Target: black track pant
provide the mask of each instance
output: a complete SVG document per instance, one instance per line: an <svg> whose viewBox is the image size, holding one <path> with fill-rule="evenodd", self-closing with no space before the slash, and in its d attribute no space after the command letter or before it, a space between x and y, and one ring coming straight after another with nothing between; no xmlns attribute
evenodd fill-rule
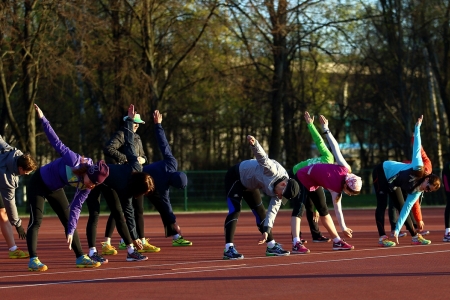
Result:
<svg viewBox="0 0 450 300"><path fill-rule="evenodd" d="M27 195L30 208L30 218L26 236L28 250L31 257L38 257L37 252L38 234L43 218L44 203L46 199L58 217L64 229L64 236L67 236L67 227L69 216L69 203L65 193L62 188L55 191L51 191L42 180L40 169L38 169L31 177L27 187ZM77 258L84 255L77 231L75 229L71 246ZM62 238L61 241L63 243Z"/></svg>

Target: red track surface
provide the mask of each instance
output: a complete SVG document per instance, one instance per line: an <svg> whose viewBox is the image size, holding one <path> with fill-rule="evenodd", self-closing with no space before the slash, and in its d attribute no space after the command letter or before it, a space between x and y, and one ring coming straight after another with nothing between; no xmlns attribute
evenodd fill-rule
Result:
<svg viewBox="0 0 450 300"><path fill-rule="evenodd" d="M166 240L159 215L147 215L145 221L147 237L151 237L151 243L162 248L161 252L148 254L149 260L144 262L125 262L126 250L120 250L117 256L107 256L110 262L95 269L76 269L74 252L68 250L59 220L54 217L45 217L39 235L38 252L40 260L48 266L49 270L45 272L29 272L27 268L28 260L8 259L4 240L0 241L0 299L175 299L340 299L450 299L448 285L450 278L449 256L450 243L442 243L444 225L443 208L424 208L423 212L426 229L432 232L426 238L432 240L432 244L427 246L411 246L409 236L400 239L400 245L389 249L377 247L377 233L374 217L374 210L344 210L347 225L354 230L354 238L347 241L356 247L354 251L331 251L332 243L312 243L307 226L303 226L304 237L308 240L307 247L311 250L311 254L280 257L265 257L265 246L257 246L257 240L261 237L255 226L253 215L249 212L242 213L236 230L235 244L240 253L244 254L245 259L236 261L223 261L222 256L224 245L223 225L226 213L177 214L177 218L186 238L194 242L192 247L172 247L170 239ZM277 219L273 236L287 249L291 249L290 228L290 211L281 211ZM85 251L88 251L84 233L86 218L80 218L79 231ZM103 239L106 217L102 217L99 222L98 247ZM112 242L117 246L119 238L116 232ZM18 240L19 247L26 248L24 241ZM386 229L389 229L386 216Z"/></svg>

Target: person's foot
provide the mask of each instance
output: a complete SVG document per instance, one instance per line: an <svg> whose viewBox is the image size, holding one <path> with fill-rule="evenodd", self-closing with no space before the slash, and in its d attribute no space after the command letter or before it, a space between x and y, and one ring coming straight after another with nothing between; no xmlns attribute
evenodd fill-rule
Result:
<svg viewBox="0 0 450 300"><path fill-rule="evenodd" d="M94 252L93 255L89 256L90 259L94 261L99 262L102 264L104 264L108 263L108 259L104 258L101 254L100 256L97 252Z"/></svg>
<svg viewBox="0 0 450 300"><path fill-rule="evenodd" d="M118 248L120 249L118 250L126 250L127 248L127 244L126 246L125 242L121 241L119 244Z"/></svg>
<svg viewBox="0 0 450 300"><path fill-rule="evenodd" d="M445 235L444 234L443 241L444 242L450 242L450 233L449 233Z"/></svg>
<svg viewBox="0 0 450 300"><path fill-rule="evenodd" d="M326 242L330 242L331 240L331 239L326 237L322 235L322 236L315 238L313 238L313 242L318 243Z"/></svg>
<svg viewBox="0 0 450 300"><path fill-rule="evenodd" d="M126 260L131 262L132 261L144 261L148 259L148 257L141 254L135 249L134 248L134 252L130 254L131 253L127 253L127 256Z"/></svg>
<svg viewBox="0 0 450 300"><path fill-rule="evenodd" d="M117 252L116 248L105 242L103 242L102 245L102 255L116 255L117 253Z"/></svg>
<svg viewBox="0 0 450 300"><path fill-rule="evenodd" d="M172 241L172 246L192 246L192 242L189 241L184 239L182 236L179 236L178 238Z"/></svg>
<svg viewBox="0 0 450 300"><path fill-rule="evenodd" d="M101 266L101 263L92 259L87 255L82 255L76 259L76 267L79 268L95 268Z"/></svg>
<svg viewBox="0 0 450 300"><path fill-rule="evenodd" d="M14 251L9 251L9 258L12 259L20 259L27 258L29 257L29 253L27 251L23 251L19 248L18 248Z"/></svg>
<svg viewBox="0 0 450 300"><path fill-rule="evenodd" d="M290 252L283 249L280 244L276 243L275 243L274 247L271 248L267 247L266 250L266 256L286 256L290 254Z"/></svg>
<svg viewBox="0 0 450 300"><path fill-rule="evenodd" d="M28 265L28 270L31 271L45 271L48 269L46 265L42 264L38 258L39 257L35 257L31 259Z"/></svg>
<svg viewBox="0 0 450 300"><path fill-rule="evenodd" d="M381 236L378 242L380 248L381 247L392 247L396 246L396 243L392 241L390 241L386 235L382 236Z"/></svg>
<svg viewBox="0 0 450 300"><path fill-rule="evenodd" d="M230 246L228 250L225 249L224 251L223 258L225 260L234 260L243 259L244 257L242 254L238 253L234 246Z"/></svg>
<svg viewBox="0 0 450 300"><path fill-rule="evenodd" d="M407 236L407 232L400 232L398 236L399 238ZM391 232L390 237L394 237L394 232Z"/></svg>
<svg viewBox="0 0 450 300"><path fill-rule="evenodd" d="M412 237L411 245L427 245L431 244L431 241L429 240L424 239L421 234L416 234L416 236Z"/></svg>
<svg viewBox="0 0 450 300"><path fill-rule="evenodd" d="M143 253L153 253L160 252L160 248L152 245L147 241L150 239L146 239L142 249L138 250L138 252Z"/></svg>
<svg viewBox="0 0 450 300"><path fill-rule="evenodd" d="M310 252L310 250L305 247L301 242L297 242L293 247L291 253L294 254L306 254Z"/></svg>
<svg viewBox="0 0 450 300"><path fill-rule="evenodd" d="M333 250L353 250L354 248L355 247L351 245L344 241L346 240L342 239L337 243L333 242Z"/></svg>

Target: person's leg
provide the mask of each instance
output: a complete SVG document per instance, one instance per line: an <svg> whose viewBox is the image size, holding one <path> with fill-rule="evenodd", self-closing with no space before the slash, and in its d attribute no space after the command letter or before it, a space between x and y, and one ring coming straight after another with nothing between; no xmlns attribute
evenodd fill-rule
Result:
<svg viewBox="0 0 450 300"><path fill-rule="evenodd" d="M15 242L12 227L9 221L5 208L0 208L0 226L2 234L5 239L8 248L11 248L15 246Z"/></svg>
<svg viewBox="0 0 450 300"><path fill-rule="evenodd" d="M86 227L86 234L89 248L92 248L96 246L96 239L97 227L100 211L100 200L101 188L98 186L91 190L85 202L86 202L89 211L89 215Z"/></svg>
<svg viewBox="0 0 450 300"><path fill-rule="evenodd" d="M115 219L112 213L110 213L107 220L105 231L105 241L107 244L111 244L111 239L114 232L115 227L116 229L116 224ZM119 246L119 249L122 249L126 249L126 248L126 245L124 244L123 240L122 240ZM122 248L122 244L123 244L125 245L125 248Z"/></svg>
<svg viewBox="0 0 450 300"><path fill-rule="evenodd" d="M38 235L41 223L42 223L45 198L45 194L49 191L42 180L40 173L40 169L38 169L31 177L27 187L27 201L30 208L30 215L26 238L28 251L30 256L30 261L28 267L29 271L47 271L47 266L41 263L37 255L37 251Z"/></svg>
<svg viewBox="0 0 450 300"><path fill-rule="evenodd" d="M388 206L388 213L389 221L391 228L391 230L392 234L395 230L396 225L398 217L398 213L393 203L393 199L389 199ZM398 188L397 190L399 190Z"/></svg>
<svg viewBox="0 0 450 300"><path fill-rule="evenodd" d="M144 226L144 196L141 196L137 198L133 198L132 203L134 210L134 215L136 222L136 228L139 239L141 239L142 244L143 248L139 250L138 251L142 253L147 252L151 253L160 251L160 248L153 245L148 242L149 239L145 237Z"/></svg>
<svg viewBox="0 0 450 300"><path fill-rule="evenodd" d="M292 254L305 254L310 252L310 250L306 248L303 244L301 239L300 234L301 217L303 216L305 208L304 202L310 200L303 185L294 177L301 189L297 196L291 199L291 203L293 208L291 215L291 233L293 246L292 247Z"/></svg>
<svg viewBox="0 0 450 300"><path fill-rule="evenodd" d="M446 205L444 213L444 222L445 230L443 240L445 242L450 242L450 163L446 163L443 168L442 173L442 184L443 184L446 196Z"/></svg>
<svg viewBox="0 0 450 300"><path fill-rule="evenodd" d="M225 249L223 255L223 259L229 260L242 259L245 257L241 254L235 249L234 240L234 236L236 229L237 222L241 211L241 201L245 187L241 184L239 174L239 164L230 168L226 174L225 179L225 183L226 199L228 207L228 213L225 219L224 225L225 239Z"/></svg>
<svg viewBox="0 0 450 300"><path fill-rule="evenodd" d="M315 209L314 202L321 203L321 207L326 207L326 198L325 193L323 187L319 187L318 189L313 192L308 193L309 196L305 203L306 211L307 216L310 229L312 236L313 242L328 242L331 240L328 238L323 236L319 229L318 223L313 220L314 211Z"/></svg>

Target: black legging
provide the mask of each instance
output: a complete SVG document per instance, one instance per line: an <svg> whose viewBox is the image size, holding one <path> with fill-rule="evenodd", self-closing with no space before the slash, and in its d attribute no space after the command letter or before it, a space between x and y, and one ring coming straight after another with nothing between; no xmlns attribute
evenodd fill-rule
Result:
<svg viewBox="0 0 450 300"><path fill-rule="evenodd" d="M443 168L442 173L443 184L445 189L446 199L447 203L446 204L444 215L445 228L450 228L450 163L446 163Z"/></svg>
<svg viewBox="0 0 450 300"><path fill-rule="evenodd" d="M86 233L88 241L89 248L95 247L96 243L97 226L100 210L100 194L102 193L110 210L113 217L118 225L117 228L118 233L127 245L132 244L133 240L130 234L129 229L125 220L121 203L117 194L114 190L102 184L102 185L97 186L90 192L86 201L89 211L89 216L86 229Z"/></svg>
<svg viewBox="0 0 450 300"><path fill-rule="evenodd" d="M389 220L391 227L391 231L395 231L396 224L398 219L398 212L394 205L394 201L395 200L391 199L389 200L388 211ZM406 191L403 190L399 188L398 187L395 191L396 197L406 199L407 195ZM411 211L409 217L410 217L413 224L414 228L418 229L417 223Z"/></svg>
<svg viewBox="0 0 450 300"><path fill-rule="evenodd" d="M64 228L64 234L67 238L67 228L69 216L69 203L65 193L62 188L55 191L51 191L42 180L40 169L38 169L31 177L27 187L27 196L30 207L30 218L26 236L28 250L31 257L37 257L37 251L38 233L42 222L45 199L47 199L49 204L57 215ZM71 246L77 258L84 255L77 231L75 229Z"/></svg>
<svg viewBox="0 0 450 300"><path fill-rule="evenodd" d="M264 232L264 224L266 216L266 212L259 190L247 190L242 184L240 180L239 169L239 163L229 169L225 177L225 187L227 200L229 211L224 223L225 231L225 239L226 243L233 243L237 223L241 210L241 202L243 198L251 209L255 217L258 230L262 233ZM271 232L268 235L267 242L273 241L273 236Z"/></svg>
<svg viewBox="0 0 450 300"><path fill-rule="evenodd" d="M388 202L388 196L392 200L395 207L400 212L404 204L404 200L401 191L397 196L396 192L391 190L387 181L384 171L382 162L374 168L372 173L373 183L377 200L377 206L375 212L375 216L377 228L380 236L386 235L384 226L385 220L385 214ZM412 236L417 235L414 228L410 217L408 216L405 222L405 226Z"/></svg>
<svg viewBox="0 0 450 300"><path fill-rule="evenodd" d="M329 214L328 209L326 203L326 199L323 187L319 187L318 189L312 192L306 191L302 194L308 196L306 197L301 196L302 192L298 194L296 198L292 199L293 209L291 216L301 218L303 217L305 210L310 230L313 240L320 238L322 234L319 229L318 223L313 220L314 214L314 207L318 210L320 216L325 216ZM293 174L292 170L289 170L288 173L290 178L296 180L300 188L302 185L295 174ZM314 204L317 203L317 206Z"/></svg>
<svg viewBox="0 0 450 300"><path fill-rule="evenodd" d="M137 198L133 198L132 203L134 210L134 216L136 223L136 230L139 237L139 239L143 239L145 237L144 226L144 196L141 196ZM107 237L111 238L113 234L116 224L115 219L112 213L111 213L108 218L105 230L105 237Z"/></svg>

